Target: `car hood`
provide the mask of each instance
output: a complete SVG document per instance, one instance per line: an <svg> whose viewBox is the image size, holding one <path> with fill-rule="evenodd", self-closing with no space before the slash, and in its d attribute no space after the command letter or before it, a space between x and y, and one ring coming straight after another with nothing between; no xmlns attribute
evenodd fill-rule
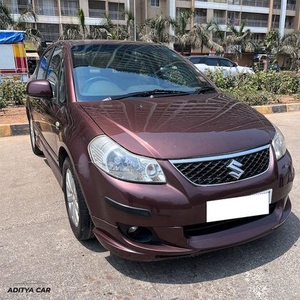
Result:
<svg viewBox="0 0 300 300"><path fill-rule="evenodd" d="M186 158L222 154L244 150L268 144L274 135L274 129L271 123L262 115L247 105L231 99L224 95L216 94L193 95L181 97L140 98L82 103L80 105L105 134L131 152L141 155L164 159Z"/></svg>

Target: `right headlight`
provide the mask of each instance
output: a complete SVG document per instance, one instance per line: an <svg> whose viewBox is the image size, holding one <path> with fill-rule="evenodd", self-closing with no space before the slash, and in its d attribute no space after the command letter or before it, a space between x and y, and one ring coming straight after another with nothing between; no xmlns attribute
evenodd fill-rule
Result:
<svg viewBox="0 0 300 300"><path fill-rule="evenodd" d="M274 127L276 131L274 137L272 141L272 145L274 149L276 158L278 161L286 152L286 146L284 137L282 133L279 129L278 127L273 124Z"/></svg>
<svg viewBox="0 0 300 300"><path fill-rule="evenodd" d="M99 168L112 176L126 181L154 183L165 183L166 179L161 167L155 159L141 156L131 153L105 135L101 135L92 140L88 146L89 155L93 164Z"/></svg>

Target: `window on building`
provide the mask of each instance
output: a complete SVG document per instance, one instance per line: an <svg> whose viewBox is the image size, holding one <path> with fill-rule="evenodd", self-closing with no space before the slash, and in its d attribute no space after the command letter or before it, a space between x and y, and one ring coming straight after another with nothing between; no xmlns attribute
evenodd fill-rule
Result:
<svg viewBox="0 0 300 300"><path fill-rule="evenodd" d="M92 17L96 17L101 18L105 16L106 12L105 5L105 1L90 0L88 1L89 9L89 16Z"/></svg>
<svg viewBox="0 0 300 300"><path fill-rule="evenodd" d="M54 16L58 15L58 5L57 0L52 1L44 0L37 0L35 3L35 10L37 14L42 15Z"/></svg>
<svg viewBox="0 0 300 300"><path fill-rule="evenodd" d="M38 23L37 25L37 29L39 30L45 41L52 41L50 42L57 40L59 37L59 26L58 24L54 24Z"/></svg>
<svg viewBox="0 0 300 300"><path fill-rule="evenodd" d="M151 0L151 6L154 7L159 7L159 0Z"/></svg>
<svg viewBox="0 0 300 300"><path fill-rule="evenodd" d="M79 8L79 1L77 0L61 0L61 15L66 16L77 16L77 12Z"/></svg>
<svg viewBox="0 0 300 300"><path fill-rule="evenodd" d="M124 3L111 3L109 2L108 6L109 12L109 16L111 20L125 20L125 7Z"/></svg>

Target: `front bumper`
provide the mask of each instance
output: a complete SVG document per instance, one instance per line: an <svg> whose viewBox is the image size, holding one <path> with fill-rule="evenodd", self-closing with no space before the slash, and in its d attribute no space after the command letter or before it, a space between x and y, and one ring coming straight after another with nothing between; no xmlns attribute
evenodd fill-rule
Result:
<svg viewBox="0 0 300 300"><path fill-rule="evenodd" d="M93 165L89 165L89 176L81 179L81 183L93 222L95 226L94 231L95 236L104 247L116 255L130 260L147 261L160 260L170 258L199 255L203 253L237 245L256 239L268 234L284 223L291 211L291 203L288 195L292 188L294 173L291 157L288 152L280 161L272 163L270 168L263 175L237 183L219 186L205 187L191 187L191 183L186 180L173 168L168 168L168 162L163 168L169 179L167 184L160 185L142 184L131 183L118 180L100 171ZM272 190L272 198L269 209L269 214L260 216L243 218L222 222L206 223L206 203L211 200L234 197L251 195L270 189ZM122 225L129 226L137 226L148 229L153 233L154 238L150 241L138 241L125 234L121 229Z"/></svg>
<svg viewBox="0 0 300 300"><path fill-rule="evenodd" d="M128 239L121 234L117 226L110 226L107 229L110 233L98 228L94 228L94 233L99 242L108 250L120 257L131 260L144 261L150 261L167 259L179 257L194 256L208 252L225 248L245 243L262 237L270 233L284 223L290 214L291 210L291 203L288 197L277 202L272 213L266 216L262 216L258 218L251 218L243 224L239 226L226 229L207 234L186 237L184 227L155 227L154 230L160 238L162 243L159 245L155 245L136 243ZM185 244L185 247L174 246L173 243L181 244ZM101 221L93 218L94 222L100 225ZM108 224L103 224L102 228L108 227ZM163 240L165 237L165 243Z"/></svg>

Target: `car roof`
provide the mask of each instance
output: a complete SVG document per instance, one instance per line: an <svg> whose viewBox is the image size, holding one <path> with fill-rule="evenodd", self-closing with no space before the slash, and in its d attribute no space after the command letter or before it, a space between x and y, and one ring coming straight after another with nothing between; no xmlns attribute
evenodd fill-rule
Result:
<svg viewBox="0 0 300 300"><path fill-rule="evenodd" d="M224 59L229 60L228 58L220 56L203 55L202 55L192 55L188 57L191 58L202 58L217 59Z"/></svg>

